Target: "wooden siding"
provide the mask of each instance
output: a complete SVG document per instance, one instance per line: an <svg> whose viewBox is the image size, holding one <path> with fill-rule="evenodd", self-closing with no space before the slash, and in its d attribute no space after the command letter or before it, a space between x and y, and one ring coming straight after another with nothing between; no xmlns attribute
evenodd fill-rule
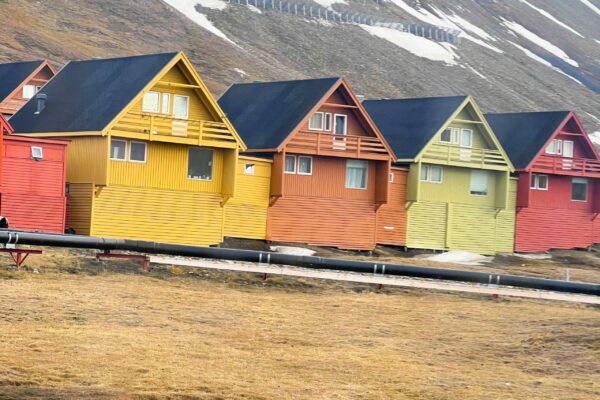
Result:
<svg viewBox="0 0 600 400"><path fill-rule="evenodd" d="M271 169L271 162L252 158L240 157L238 163L236 171L237 175L237 181L236 196L229 200L225 208L224 236L251 239L266 239L266 234L267 212L269 204ZM255 168L254 176L245 174L244 169L246 164L254 164Z"/></svg>
<svg viewBox="0 0 600 400"><path fill-rule="evenodd" d="M375 209L372 201L300 196L284 196L268 209L268 228L267 239L275 241L338 247L346 249L369 250L375 248Z"/></svg>
<svg viewBox="0 0 600 400"><path fill-rule="evenodd" d="M70 140L67 150L67 182L72 184L75 183L92 183L98 185L106 185L108 176L109 139L106 137L75 137Z"/></svg>
<svg viewBox="0 0 600 400"><path fill-rule="evenodd" d="M109 179L109 184L114 185L149 188L196 192L220 193L222 188L224 163L222 149L214 149L213 168L213 177L211 181L195 180L187 178L189 146L158 142L147 142L147 161L144 163L110 160ZM228 164L227 168L234 168L235 164Z"/></svg>
<svg viewBox="0 0 600 400"><path fill-rule="evenodd" d="M63 233L65 221L65 150L66 143L43 141L14 137L5 137L3 141L2 180L0 211L1 215L7 217L11 228L56 233ZM40 161L31 158L31 146L42 147L43 157Z"/></svg>
<svg viewBox="0 0 600 400"><path fill-rule="evenodd" d="M389 186L389 202L381 206L377 211L376 240L378 244L382 244L400 246L404 246L406 242L407 210L406 212L406 187L408 171L403 169L393 168L391 172L395 176Z"/></svg>
<svg viewBox="0 0 600 400"><path fill-rule="evenodd" d="M77 234L86 235L90 235L91 231L92 212L93 208L94 194L94 185L91 183L73 183L69 185L69 193L67 197L66 228L69 229L73 229Z"/></svg>
<svg viewBox="0 0 600 400"><path fill-rule="evenodd" d="M116 186L110 186L98 189L94 202L92 236L101 236L203 246L219 244L222 240L223 218L223 210L220 205L221 195L213 193L197 193L180 191Z"/></svg>

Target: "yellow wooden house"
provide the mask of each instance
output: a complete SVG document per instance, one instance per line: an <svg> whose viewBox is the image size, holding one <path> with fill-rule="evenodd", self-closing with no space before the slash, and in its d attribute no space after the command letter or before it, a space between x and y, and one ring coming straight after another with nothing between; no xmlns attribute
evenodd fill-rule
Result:
<svg viewBox="0 0 600 400"><path fill-rule="evenodd" d="M239 152L245 150L244 144L183 52L70 62L29 102L12 119L16 133L69 139L67 170L68 195L67 226L79 234L197 245L217 245L228 235L236 234L246 237L264 238L268 192L260 199L260 191L252 191L271 171L267 161L239 158ZM249 228L241 228L235 222L243 219Z"/></svg>

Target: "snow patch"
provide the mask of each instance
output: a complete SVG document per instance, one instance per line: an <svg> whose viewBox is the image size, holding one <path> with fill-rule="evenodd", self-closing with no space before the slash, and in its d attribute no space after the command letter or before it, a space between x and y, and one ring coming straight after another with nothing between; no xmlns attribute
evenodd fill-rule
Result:
<svg viewBox="0 0 600 400"><path fill-rule="evenodd" d="M240 77L244 78L245 77L248 75L245 71L239 68L234 68L233 70L240 75Z"/></svg>
<svg viewBox="0 0 600 400"><path fill-rule="evenodd" d="M549 67L574 81L584 87L583 83L578 80L560 69L552 65L551 63L527 49L511 41L507 41L525 53L529 57L534 60L548 67Z"/></svg>
<svg viewBox="0 0 600 400"><path fill-rule="evenodd" d="M403 49L419 57L428 59L434 61L443 62L448 65L456 65L459 57L455 52L455 47L448 43L440 43L418 36L391 28L363 25L359 26L372 35L386 40Z"/></svg>
<svg viewBox="0 0 600 400"><path fill-rule="evenodd" d="M475 266L484 264L493 261L494 257L490 256L484 256L479 254L462 251L451 251L426 257L425 259L438 262L457 263L455 264L470 265Z"/></svg>
<svg viewBox="0 0 600 400"><path fill-rule="evenodd" d="M593 4L588 0L580 0L581 2L592 10L599 15L600 15L600 9Z"/></svg>
<svg viewBox="0 0 600 400"><path fill-rule="evenodd" d="M593 144L600 146L600 131L596 131L589 134L589 137Z"/></svg>
<svg viewBox="0 0 600 400"><path fill-rule="evenodd" d="M525 254L521 253L513 253L514 256L521 258L529 259L534 260L542 260L551 259L552 257L550 254L540 253Z"/></svg>
<svg viewBox="0 0 600 400"><path fill-rule="evenodd" d="M557 24L562 27L583 38L584 36L569 26L562 22L558 20L558 19L548 12L544 10L533 5L526 0L518 0L522 3L525 4L538 12L542 15L551 20Z"/></svg>
<svg viewBox="0 0 600 400"><path fill-rule="evenodd" d="M202 5L202 3L214 5L217 3L225 3L219 0L162 0L167 4L174 8L184 15L189 19L204 29L228 42L237 46L237 44L227 37L222 31L215 27L211 21L203 14L196 10L196 5Z"/></svg>
<svg viewBox="0 0 600 400"><path fill-rule="evenodd" d="M313 1L326 8L331 8L332 5L337 3L340 4L346 4L348 3L344 0L313 0Z"/></svg>
<svg viewBox="0 0 600 400"><path fill-rule="evenodd" d="M253 5L249 4L246 5L246 7L251 11L260 14L262 14L262 11L258 8Z"/></svg>
<svg viewBox="0 0 600 400"><path fill-rule="evenodd" d="M488 81L490 80L484 75L471 66L467 64L466 66L474 73L481 78Z"/></svg>
<svg viewBox="0 0 600 400"><path fill-rule="evenodd" d="M544 39L540 37L534 33L530 31L518 23L505 20L500 24L502 24L511 31L525 38L535 44L568 63L569 64L575 67L579 67L578 63L570 58L563 50Z"/></svg>
<svg viewBox="0 0 600 400"><path fill-rule="evenodd" d="M309 249L297 247L285 246L272 246L270 249L275 252L283 254L303 256L311 256L315 254L315 251Z"/></svg>
<svg viewBox="0 0 600 400"><path fill-rule="evenodd" d="M197 0L196 3L205 8L208 8L216 10L223 10L227 7L227 3L225 1L219 0Z"/></svg>

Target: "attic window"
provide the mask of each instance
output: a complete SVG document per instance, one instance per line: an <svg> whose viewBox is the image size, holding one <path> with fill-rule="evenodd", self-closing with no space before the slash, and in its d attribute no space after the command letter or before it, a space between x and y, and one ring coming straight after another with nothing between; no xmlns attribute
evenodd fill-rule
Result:
<svg viewBox="0 0 600 400"><path fill-rule="evenodd" d="M23 86L23 90L22 97L25 99L31 99L36 94L37 90L36 91L36 86L32 85L25 85Z"/></svg>
<svg viewBox="0 0 600 400"><path fill-rule="evenodd" d="M309 123L309 130L317 130L321 131L323 130L324 122L324 113L322 112L317 112L310 118Z"/></svg>
<svg viewBox="0 0 600 400"><path fill-rule="evenodd" d="M32 146L31 149L31 157L35 160L39 160L43 159L43 151L42 147L34 146Z"/></svg>
<svg viewBox="0 0 600 400"><path fill-rule="evenodd" d="M159 113L160 93L156 92L149 92L144 95L142 105L142 111L145 112L155 113Z"/></svg>

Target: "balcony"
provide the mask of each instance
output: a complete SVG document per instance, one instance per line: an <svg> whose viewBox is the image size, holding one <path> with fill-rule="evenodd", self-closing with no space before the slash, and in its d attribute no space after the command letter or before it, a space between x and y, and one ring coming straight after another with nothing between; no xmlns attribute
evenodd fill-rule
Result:
<svg viewBox="0 0 600 400"><path fill-rule="evenodd" d="M130 112L121 118L114 126L111 130L111 134L137 139L152 141L162 141L212 147L236 148L238 144L236 139L232 134L224 123L209 121L175 118L162 115L147 113L138 113Z"/></svg>
<svg viewBox="0 0 600 400"><path fill-rule="evenodd" d="M532 170L536 172L552 174L577 176L600 177L600 161L592 159L559 157L553 156L540 156L533 165Z"/></svg>
<svg viewBox="0 0 600 400"><path fill-rule="evenodd" d="M388 151L379 138L373 137L346 135L338 135L330 133L305 131L299 131L287 145L287 152L338 157L367 159L378 160L386 160L390 158Z"/></svg>
<svg viewBox="0 0 600 400"><path fill-rule="evenodd" d="M500 151L489 149L467 148L448 145L433 144L427 150L423 157L423 162L471 167L478 167L486 169L492 169L503 170L507 168L507 163Z"/></svg>

